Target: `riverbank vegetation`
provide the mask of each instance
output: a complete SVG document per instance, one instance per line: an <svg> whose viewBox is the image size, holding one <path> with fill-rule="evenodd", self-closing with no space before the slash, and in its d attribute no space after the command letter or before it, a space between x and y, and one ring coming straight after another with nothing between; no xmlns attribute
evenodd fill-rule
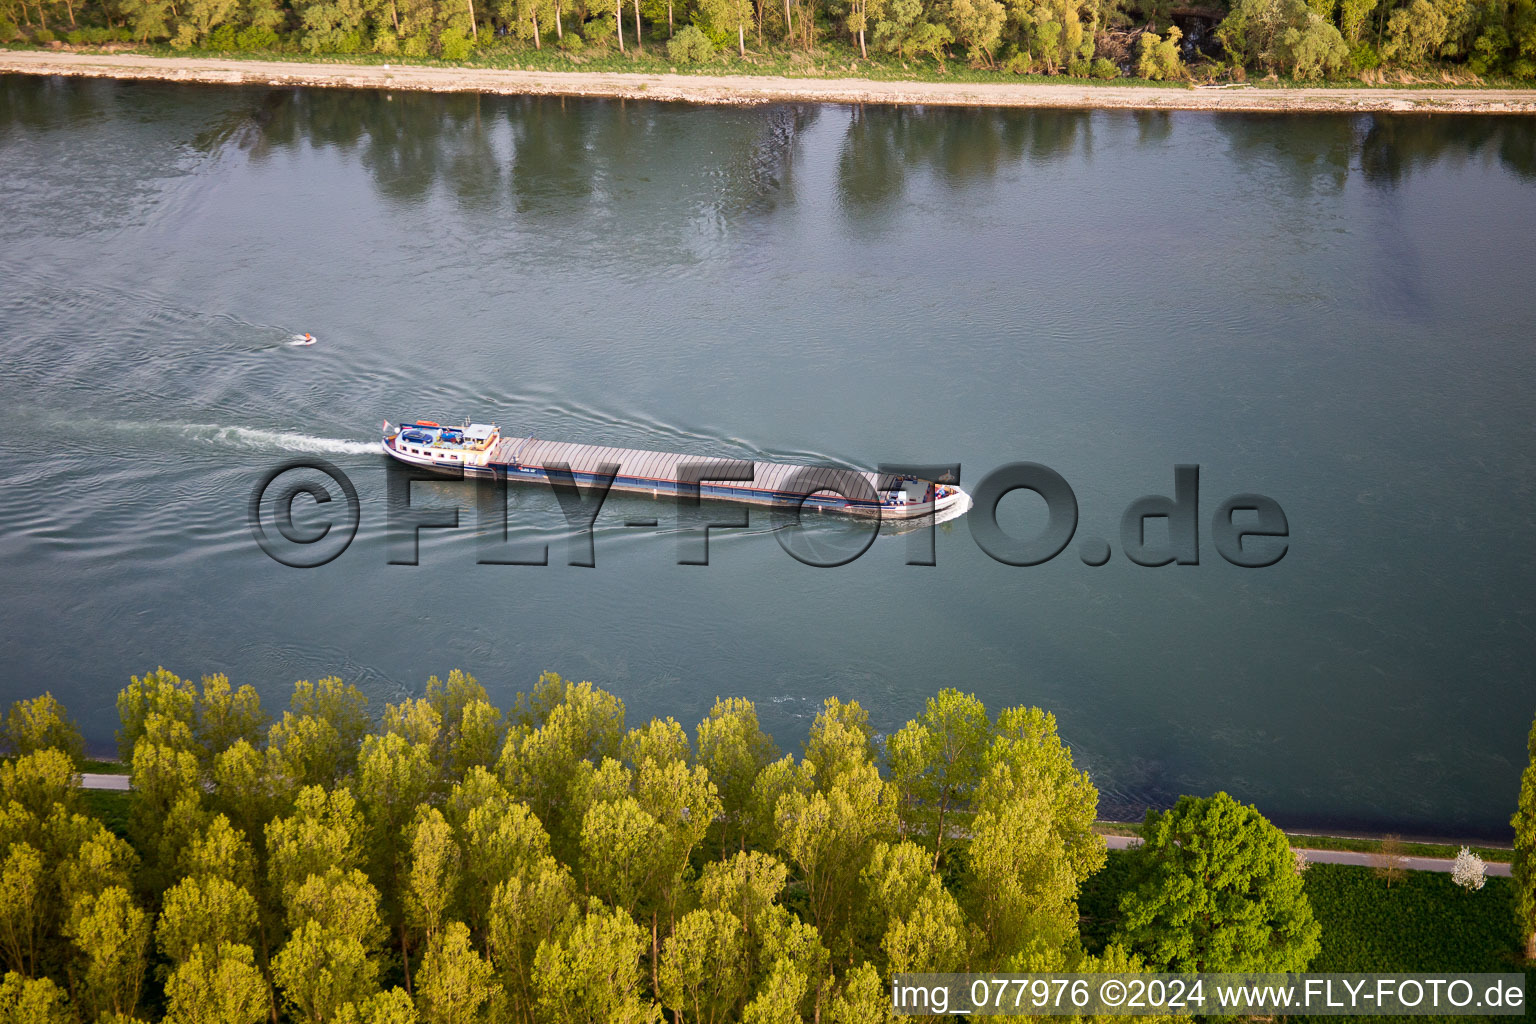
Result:
<svg viewBox="0 0 1536 1024"><path fill-rule="evenodd" d="M803 73L838 74L899 70L914 77L966 68L1000 78L1033 74L1104 80L1126 76L1144 80L1234 82L1256 77L1443 83L1536 80L1536 0L1200 0L1184 6L1161 0L723 0L0 0L0 43L164 44L179 52L377 56L387 60L437 60L497 65L530 61L539 67L621 66L632 71L704 66L713 71L762 73L786 66Z"/></svg>
<svg viewBox="0 0 1536 1024"><path fill-rule="evenodd" d="M456 672L373 717L361 692L335 678L296 684L287 711L270 721L254 689L214 676L193 684L161 669L134 679L118 698L120 756L134 778L124 814L103 818L73 781L84 748L65 711L48 695L13 705L3 731L11 756L0 769L0 1018L38 1024L108 1021L470 1024L474 1022L877 1022L888 1019L886 984L892 971L1300 970L1324 957L1332 970L1366 969L1354 956L1343 913L1368 914L1388 890L1366 872L1337 894L1300 869L1283 834L1252 808L1219 793L1147 815L1144 847L1109 858L1094 827L1099 795L1040 708L988 710L972 696L945 689L900 730L878 740L858 703L827 699L799 756L780 752L745 699L721 699L691 733L670 717L631 726L617 696L548 674L504 711L473 678ZM1488 934L1480 950L1516 963L1515 880L1473 892L1440 883L1399 883L1390 898L1424 889L1414 906L1454 897ZM1436 969L1473 969L1425 936Z"/></svg>

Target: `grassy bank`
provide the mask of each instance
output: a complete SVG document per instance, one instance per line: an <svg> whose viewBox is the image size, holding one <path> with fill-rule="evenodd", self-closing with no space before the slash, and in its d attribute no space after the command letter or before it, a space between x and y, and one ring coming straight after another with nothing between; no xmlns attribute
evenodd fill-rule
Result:
<svg viewBox="0 0 1536 1024"><path fill-rule="evenodd" d="M1481 972L1498 973L1524 970L1510 880L1490 877L1480 891L1461 890L1446 873L1411 871L1390 887L1366 867L1314 863L1304 874L1305 890L1321 929L1321 952L1308 969L1314 972L1371 972L1404 973ZM1111 851L1106 867L1086 882L1079 901L1084 945L1096 953L1108 942L1117 924L1119 900L1130 884L1130 858L1123 852ZM1521 1017L1461 1016L1443 1018L1415 1017L1402 1020L1511 1021ZM1379 1024L1389 1018L1317 1017L1317 1021L1358 1021ZM1528 992L1533 972L1527 971Z"/></svg>

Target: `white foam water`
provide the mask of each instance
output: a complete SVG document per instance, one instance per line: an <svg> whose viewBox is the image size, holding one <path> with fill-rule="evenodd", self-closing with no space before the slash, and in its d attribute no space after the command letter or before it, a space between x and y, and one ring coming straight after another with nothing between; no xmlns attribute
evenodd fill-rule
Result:
<svg viewBox="0 0 1536 1024"><path fill-rule="evenodd" d="M371 454L380 451L379 443L319 437L306 434L232 426L186 424L180 429L194 440L268 450L277 449L290 451L344 454Z"/></svg>

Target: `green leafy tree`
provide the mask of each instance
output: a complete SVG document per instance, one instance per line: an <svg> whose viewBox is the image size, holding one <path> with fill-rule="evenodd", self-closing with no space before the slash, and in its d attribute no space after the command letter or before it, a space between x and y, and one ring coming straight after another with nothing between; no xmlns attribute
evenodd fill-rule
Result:
<svg viewBox="0 0 1536 1024"><path fill-rule="evenodd" d="M895 53L903 59L913 56L926 55L938 60L944 46L953 41L953 33L947 26L933 21L921 0L887 0L883 16L876 22L874 36L877 49Z"/></svg>
<svg viewBox="0 0 1536 1024"><path fill-rule="evenodd" d="M406 972L406 988L410 990L410 940L404 916L404 893L407 855L406 828L414 816L416 807L426 801L439 778L430 743L412 743L396 732L366 737L358 761L357 788L368 825L368 847L372 855L373 875L381 884L392 932L397 935Z"/></svg>
<svg viewBox="0 0 1536 1024"><path fill-rule="evenodd" d="M1339 19L1341 34L1348 44L1354 45L1360 42L1362 32L1379 0L1339 0Z"/></svg>
<svg viewBox="0 0 1536 1024"><path fill-rule="evenodd" d="M560 946L579 916L574 883L567 868L546 854L522 871L513 874L497 886L492 894L487 931L487 946L507 996L507 1017L523 1024L533 1024L543 1019L539 1015L540 993L535 983L537 955L542 948Z"/></svg>
<svg viewBox="0 0 1536 1024"><path fill-rule="evenodd" d="M1136 73L1139 77L1150 80L1170 80L1184 77L1185 71L1178 44L1183 32L1175 25L1168 28L1166 38L1150 31L1144 32L1137 38L1136 51Z"/></svg>
<svg viewBox="0 0 1536 1024"><path fill-rule="evenodd" d="M835 697L828 697L814 720L803 752L802 761L814 768L817 787L825 793L844 775L874 762L874 729L869 725L868 713L855 701L845 703Z"/></svg>
<svg viewBox="0 0 1536 1024"><path fill-rule="evenodd" d="M711 825L720 815L722 805L715 788L703 766L689 767L679 758L662 762L647 756L641 762L635 785L637 804L660 828L657 842L644 858L648 870L639 910L649 912L652 941L651 959L654 966L660 958L660 922L664 917L669 923L675 919L691 857L704 839ZM653 975L653 987L659 984Z"/></svg>
<svg viewBox="0 0 1536 1024"><path fill-rule="evenodd" d="M446 809L461 851L460 904L465 920L476 934L486 934L495 888L509 879L530 879L549 854L549 839L537 817L524 804L512 800L499 781L484 768L476 765L454 789Z"/></svg>
<svg viewBox="0 0 1536 1024"><path fill-rule="evenodd" d="M1284 71L1302 78L1337 71L1348 58L1348 47L1338 29L1311 10L1304 0L1238 0L1217 29L1217 36L1234 61L1272 71ZM1345 13L1346 17L1363 16L1358 10ZM1354 23L1353 32L1358 33L1359 25Z"/></svg>
<svg viewBox="0 0 1536 1024"><path fill-rule="evenodd" d="M459 849L455 842L452 828L436 807L420 806L409 832L409 870L405 895L407 922L421 933L424 947L432 949L441 936L457 887L459 875Z"/></svg>
<svg viewBox="0 0 1536 1024"><path fill-rule="evenodd" d="M364 823L349 790L344 787L328 792L316 785L300 791L292 816L272 820L266 827L269 878L272 891L285 909L291 905L299 889L311 875L323 875L330 869L349 871L359 866L363 860Z"/></svg>
<svg viewBox="0 0 1536 1024"><path fill-rule="evenodd" d="M617 758L625 735L623 702L589 683L571 684L550 673L542 681L537 695L525 702L521 725L510 732L496 767L511 795L526 802L547 829L555 855L566 863L576 862L587 804L573 798L572 785L583 777L581 763L596 764L607 758ZM563 694L554 704L549 703L557 686ZM528 717L535 716L539 724L529 727Z"/></svg>
<svg viewBox="0 0 1536 1024"><path fill-rule="evenodd" d="M319 921L311 920L296 929L285 946L272 960L272 978L282 993L290 1018L308 1024L325 1024L338 1019L346 1005L364 1003L378 994L378 967L363 941L354 935L324 927Z"/></svg>
<svg viewBox="0 0 1536 1024"><path fill-rule="evenodd" d="M151 742L146 735L137 742L132 759L133 789L130 801L129 833L138 849L156 852L149 866L151 870L150 886L158 889L169 885L183 829L194 824L201 804L200 772L195 754L190 750Z"/></svg>
<svg viewBox="0 0 1536 1024"><path fill-rule="evenodd" d="M743 823L746 841L742 848L753 847L771 849L776 847L778 832L777 808L780 798L790 793L809 794L815 790L815 766L796 762L793 755L786 755L762 769L753 783Z"/></svg>
<svg viewBox="0 0 1536 1024"><path fill-rule="evenodd" d="M666 839L663 828L632 796L626 796L618 800L594 802L588 810L582 830L581 853L582 872L588 888L609 904L633 915L648 881L657 872L653 860Z"/></svg>
<svg viewBox="0 0 1536 1024"><path fill-rule="evenodd" d="M68 753L57 748L49 747L23 754L0 764L0 799L24 812L37 822L45 821L57 808L71 814L80 807L79 791L75 781L75 764Z"/></svg>
<svg viewBox="0 0 1536 1024"><path fill-rule="evenodd" d="M68 716L66 710L48 691L38 697L13 703L6 716L3 736L12 754L20 756L48 749L55 749L65 754L77 770L84 760L84 742L77 726Z"/></svg>
<svg viewBox="0 0 1536 1024"><path fill-rule="evenodd" d="M1536 960L1536 721L1534 721L1528 739L1528 763L1522 774L1517 810L1511 821L1515 834L1512 870L1516 913L1525 945L1525 955L1528 960Z"/></svg>
<svg viewBox="0 0 1536 1024"><path fill-rule="evenodd" d="M74 1024L76 1019L69 1006L66 993L49 978L31 979L14 972L8 972L0 982L0 1020L11 1021L17 1024Z"/></svg>
<svg viewBox="0 0 1536 1024"><path fill-rule="evenodd" d="M150 930L149 916L136 905L126 889L113 885L97 895L81 896L72 907L65 931L77 949L81 960L80 1001L93 1018L103 1015L131 1015L138 1003Z"/></svg>
<svg viewBox="0 0 1536 1024"><path fill-rule="evenodd" d="M650 1024L661 1020L659 1007L644 997L641 979L641 960L650 944L646 934L622 907L607 908L594 900L583 919L561 940L543 942L536 952L534 982L538 995L539 1019L584 1024Z"/></svg>
<svg viewBox="0 0 1536 1024"><path fill-rule="evenodd" d="M30 978L39 975L39 961L46 932L48 909L48 880L42 854L27 842L13 842L0 862L0 951L8 971Z"/></svg>
<svg viewBox="0 0 1536 1024"><path fill-rule="evenodd" d="M458 720L458 726L449 733L448 764L454 776L461 778L474 767L491 767L497 762L506 732L501 711L482 699L465 705Z"/></svg>
<svg viewBox="0 0 1536 1024"><path fill-rule="evenodd" d="M810 983L806 972L796 964L780 959L773 964L773 968L742 1015L743 1024L802 1024L805 1019L800 1007Z"/></svg>
<svg viewBox="0 0 1536 1024"><path fill-rule="evenodd" d="M421 1019L427 1024L475 1024L488 1020L493 998L499 991L493 968L474 949L467 926L455 920L433 940L424 958L418 977L418 1002Z"/></svg>
<svg viewBox="0 0 1536 1024"><path fill-rule="evenodd" d="M675 719L669 717L664 720L654 718L644 726L630 730L620 746L620 760L633 770L638 771L648 760L662 766L676 761L686 765L692 762L692 748L685 730Z"/></svg>
<svg viewBox="0 0 1536 1024"><path fill-rule="evenodd" d="M248 946L255 931L257 912L255 900L244 888L226 879L214 876L185 878L165 894L161 912L155 931L156 940L165 957L176 963L188 962L198 951L206 951L212 958L201 962L216 964L229 946Z"/></svg>
<svg viewBox="0 0 1536 1024"><path fill-rule="evenodd" d="M1318 951L1320 928L1314 918L1286 837L1255 809L1221 793L1209 798L1183 797L1171 811L1149 812L1142 829L1144 844L1133 851L1133 885L1121 899L1120 943L1157 969L1183 972L1280 973L1304 971Z"/></svg>
<svg viewBox="0 0 1536 1024"><path fill-rule="evenodd" d="M833 998L830 1008L829 1024L888 1024L895 1019L890 1010L890 995L876 967L872 963L866 962L848 971L842 990Z"/></svg>
<svg viewBox="0 0 1536 1024"><path fill-rule="evenodd" d="M203 676L201 696L196 709L194 734L202 751L204 765L212 766L217 757L237 742L242 740L253 745L259 743L267 727L267 717L262 709L258 692L248 684L233 689L225 675ZM257 10L248 14L268 26L280 23L267 11Z"/></svg>
<svg viewBox="0 0 1536 1024"><path fill-rule="evenodd" d="M661 957L659 990L664 1006L673 1010L677 1018L690 1020L696 1024L724 1024L731 1019L746 993L748 980L743 971L743 923L729 912L701 909L690 912L678 920Z"/></svg>
<svg viewBox="0 0 1536 1024"><path fill-rule="evenodd" d="M844 954L852 943L850 931L857 895L856 881L877 844L896 834L895 789L881 777L873 764L866 763L845 769L830 790L809 795L790 791L778 802L779 847L797 869L807 892L809 916L836 956Z"/></svg>
<svg viewBox="0 0 1536 1024"><path fill-rule="evenodd" d="M246 945L230 944L216 952L210 947L198 947L170 973L165 984L167 1008L164 1024L256 1024L268 1016L271 1005L270 993L263 973L255 964L253 951Z"/></svg>
<svg viewBox="0 0 1536 1024"><path fill-rule="evenodd" d="M354 752L373 726L367 707L369 701L356 687L345 683L338 677L326 677L313 684L306 681L296 682L290 701L290 711L295 715L314 718L328 723L337 731L340 749Z"/></svg>
<svg viewBox="0 0 1536 1024"><path fill-rule="evenodd" d="M908 723L890 738L887 751L892 777L898 789L903 832L930 847L932 866L938 867L953 812L968 805L981 778L992 733L991 724L984 706L976 697L948 687L928 701L923 716Z"/></svg>
<svg viewBox="0 0 1536 1024"><path fill-rule="evenodd" d="M717 699L709 714L697 727L698 759L716 785L722 802L721 835L722 855L727 843L739 844L744 850L749 838L753 787L759 775L777 756L778 752L773 742L760 727L754 703L741 698ZM766 808L771 818L772 805Z"/></svg>
<svg viewBox="0 0 1536 1024"><path fill-rule="evenodd" d="M358 1002L343 1004L335 1018L335 1024L417 1024L419 1019L414 1002L408 993L398 987L385 991L379 992Z"/></svg>
<svg viewBox="0 0 1536 1024"><path fill-rule="evenodd" d="M288 779L274 779L270 758L249 741L240 738L215 758L212 771L213 786L210 802L211 806L225 815L238 830L256 842L263 841L265 824L288 811L299 787L291 787Z"/></svg>
<svg viewBox="0 0 1536 1024"><path fill-rule="evenodd" d="M773 855L756 851L741 851L722 861L710 861L703 866L698 888L701 909L732 915L739 923L742 933L741 959L744 975L749 984L756 982L765 964L765 951L769 936L782 927L789 914L778 902L789 878L789 868Z"/></svg>
<svg viewBox="0 0 1536 1024"><path fill-rule="evenodd" d="M964 964L967 951L966 921L958 903L931 867L926 851L909 841L896 844L878 843L862 874L861 887L883 962L890 971L948 972L958 970Z"/></svg>
<svg viewBox="0 0 1536 1024"><path fill-rule="evenodd" d="M1300 20L1287 28L1281 40L1284 59L1294 79L1312 79L1333 73L1344 67L1349 58L1349 49L1338 29L1315 12L1311 12L1304 21Z"/></svg>
<svg viewBox="0 0 1536 1024"><path fill-rule="evenodd" d="M185 724L190 732L196 720L197 691L195 685L160 667L142 677L131 677L130 685L118 693L117 702L120 728L117 734L119 757L126 762L132 760L137 742L147 729L149 716L158 714ZM136 12L125 7L125 13L134 19ZM155 35L164 36L164 28Z"/></svg>

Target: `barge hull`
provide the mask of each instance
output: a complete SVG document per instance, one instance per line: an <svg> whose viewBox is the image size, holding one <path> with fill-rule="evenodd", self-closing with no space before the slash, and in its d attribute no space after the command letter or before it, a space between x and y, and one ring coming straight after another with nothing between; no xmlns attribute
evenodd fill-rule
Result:
<svg viewBox="0 0 1536 1024"><path fill-rule="evenodd" d="M670 453L542 440L533 437L503 438L481 454L466 453L459 463L444 463L441 451L413 449L396 436L384 439L385 453L406 464L455 476L492 477L503 473L508 481L549 483L548 467L567 467L575 484L585 487L602 480L617 467L610 490L661 497L683 497L697 488L698 498L778 507L801 508L896 519L913 518L935 514L963 499L963 492L954 486L936 500L901 505L881 501L881 496L900 491L901 479L893 475L854 470L750 461L752 480L683 482L679 478L710 474L698 467L724 467L738 461Z"/></svg>

